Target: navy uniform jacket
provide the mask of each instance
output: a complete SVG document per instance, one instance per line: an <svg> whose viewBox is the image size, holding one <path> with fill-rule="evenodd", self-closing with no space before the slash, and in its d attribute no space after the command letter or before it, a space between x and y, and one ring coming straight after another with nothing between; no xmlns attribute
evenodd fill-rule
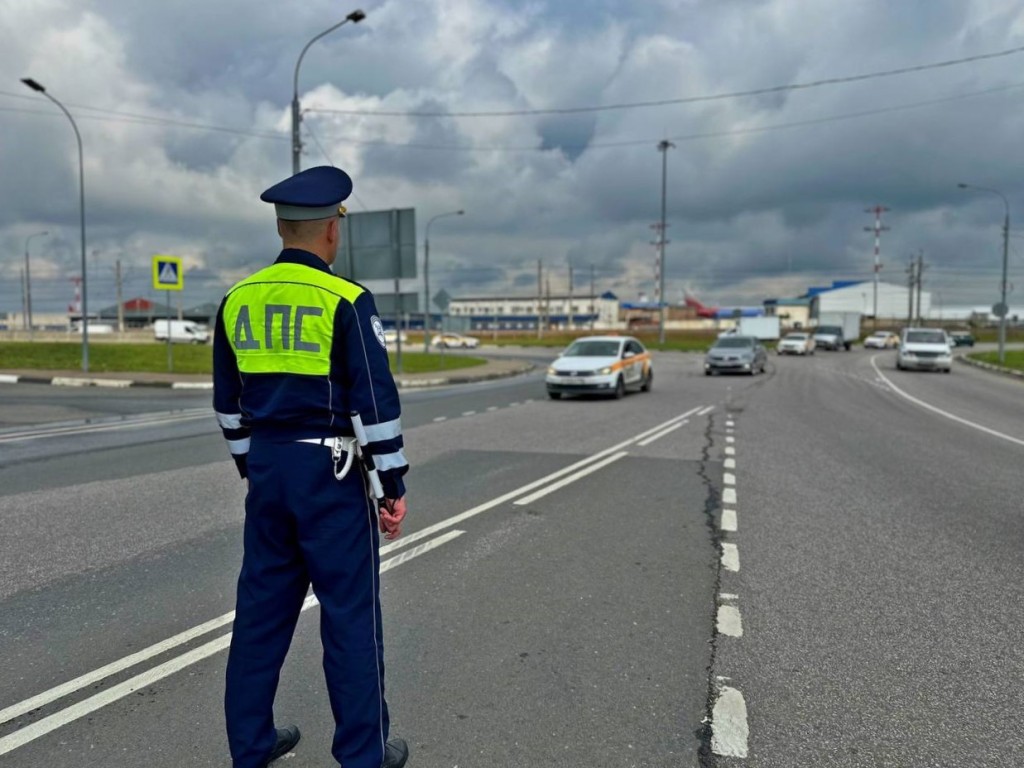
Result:
<svg viewBox="0 0 1024 768"><path fill-rule="evenodd" d="M366 429L369 454L377 467L386 498L400 498L406 493L402 477L409 469L403 450L398 391L390 370L382 328L371 293L356 283L334 275L320 257L300 249L284 249L274 265L233 286L219 308L214 334L214 409L230 451L244 478L250 436L278 441L353 435L349 413L358 412ZM304 295L315 300L326 292L337 303L332 328L317 338L323 342L302 340L302 310L306 310L307 330L322 313L302 304ZM322 370L314 374L285 371L299 348L320 351L321 358L330 352ZM240 366L236 349L258 350L263 362L258 373ZM243 313L237 312L238 301L244 301ZM225 321L226 307L232 315Z"/></svg>

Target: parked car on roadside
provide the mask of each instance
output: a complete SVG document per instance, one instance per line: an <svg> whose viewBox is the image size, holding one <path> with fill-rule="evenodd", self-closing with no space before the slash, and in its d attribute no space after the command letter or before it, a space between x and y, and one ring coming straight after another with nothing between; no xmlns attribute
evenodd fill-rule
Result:
<svg viewBox="0 0 1024 768"><path fill-rule="evenodd" d="M767 354L763 346L755 337L737 336L730 336L717 339L715 343L706 354L704 365L705 375L728 372L754 375L765 370Z"/></svg>
<svg viewBox="0 0 1024 768"><path fill-rule="evenodd" d="M792 332L786 334L778 343L776 347L777 354L781 355L786 354L809 355L813 355L815 350L815 341L811 334L803 332Z"/></svg>
<svg viewBox="0 0 1024 768"><path fill-rule="evenodd" d="M478 347L480 343L479 338L449 332L436 335L431 339L431 346L447 348L457 348L474 349Z"/></svg>
<svg viewBox="0 0 1024 768"><path fill-rule="evenodd" d="M975 344L975 338L971 332L966 330L954 330L947 333L948 334L956 347L963 346L973 347Z"/></svg>
<svg viewBox="0 0 1024 768"><path fill-rule="evenodd" d="M891 331L876 331L865 338L863 344L865 348L888 349L896 348L899 344L899 336L895 333Z"/></svg>
<svg viewBox="0 0 1024 768"><path fill-rule="evenodd" d="M406 344L409 341L405 330L400 333L394 329L385 329L383 333L386 345L390 346L396 344L400 340L402 344Z"/></svg>

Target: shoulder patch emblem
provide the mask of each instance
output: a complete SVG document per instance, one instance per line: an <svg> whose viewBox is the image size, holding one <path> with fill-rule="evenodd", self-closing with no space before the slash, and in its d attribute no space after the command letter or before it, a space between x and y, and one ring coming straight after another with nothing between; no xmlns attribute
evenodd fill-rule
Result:
<svg viewBox="0 0 1024 768"><path fill-rule="evenodd" d="M375 315L370 318L371 327L375 336L380 344L385 350L387 349L386 340L383 327L382 322L378 316Z"/></svg>

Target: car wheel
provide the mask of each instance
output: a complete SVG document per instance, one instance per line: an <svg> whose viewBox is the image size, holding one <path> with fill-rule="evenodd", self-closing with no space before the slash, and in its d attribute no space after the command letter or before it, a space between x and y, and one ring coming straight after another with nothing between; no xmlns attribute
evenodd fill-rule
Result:
<svg viewBox="0 0 1024 768"><path fill-rule="evenodd" d="M712 375L712 371L706 369L704 372L705 376L710 376Z"/></svg>
<svg viewBox="0 0 1024 768"><path fill-rule="evenodd" d="M649 370L647 374L643 380L641 387L641 392L647 392L651 391L652 386L653 382L653 370Z"/></svg>
<svg viewBox="0 0 1024 768"><path fill-rule="evenodd" d="M623 378L619 376L616 382L615 389L613 395L615 399L622 399L625 394L625 386Z"/></svg>
<svg viewBox="0 0 1024 768"><path fill-rule="evenodd" d="M548 391L548 395L550 399L555 400L561 399L562 395L560 392Z"/></svg>

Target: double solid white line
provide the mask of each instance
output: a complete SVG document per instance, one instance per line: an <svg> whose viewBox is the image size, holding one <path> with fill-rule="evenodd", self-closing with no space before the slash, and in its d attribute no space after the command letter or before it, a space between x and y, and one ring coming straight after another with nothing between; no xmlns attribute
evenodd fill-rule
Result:
<svg viewBox="0 0 1024 768"><path fill-rule="evenodd" d="M165 662L18 730L0 739L0 756L8 753L34 740L211 656L229 647L232 633L228 632ZM193 640L230 623L236 614L232 611L77 678L0 711L1 724L69 695L131 667ZM454 530L380 563L382 573L446 543L463 534L461 530ZM319 604L316 597L311 594L304 602L301 610L305 611ZM382 554L389 550L386 545L380 549Z"/></svg>
<svg viewBox="0 0 1024 768"><path fill-rule="evenodd" d="M380 556L417 544L410 549L381 562L382 573L463 535L462 530L448 530L466 520L510 501L518 505L528 504L629 455L625 448L655 435L664 434L679 426L700 409L698 407L573 464L475 507L381 547ZM228 632L148 670L0 738L0 756L5 754L227 648L233 633ZM0 725L72 694L150 659L184 645L231 623L236 615L231 611L46 691L0 710ZM308 596L303 605L303 612L319 604L314 596ZM443 530L448 532L431 539Z"/></svg>
<svg viewBox="0 0 1024 768"><path fill-rule="evenodd" d="M213 412L208 408L194 408L185 410L126 417L122 419L92 423L70 424L58 426L38 427L0 435L0 443L6 443L76 434L110 431L127 429L208 418L213 422Z"/></svg>

